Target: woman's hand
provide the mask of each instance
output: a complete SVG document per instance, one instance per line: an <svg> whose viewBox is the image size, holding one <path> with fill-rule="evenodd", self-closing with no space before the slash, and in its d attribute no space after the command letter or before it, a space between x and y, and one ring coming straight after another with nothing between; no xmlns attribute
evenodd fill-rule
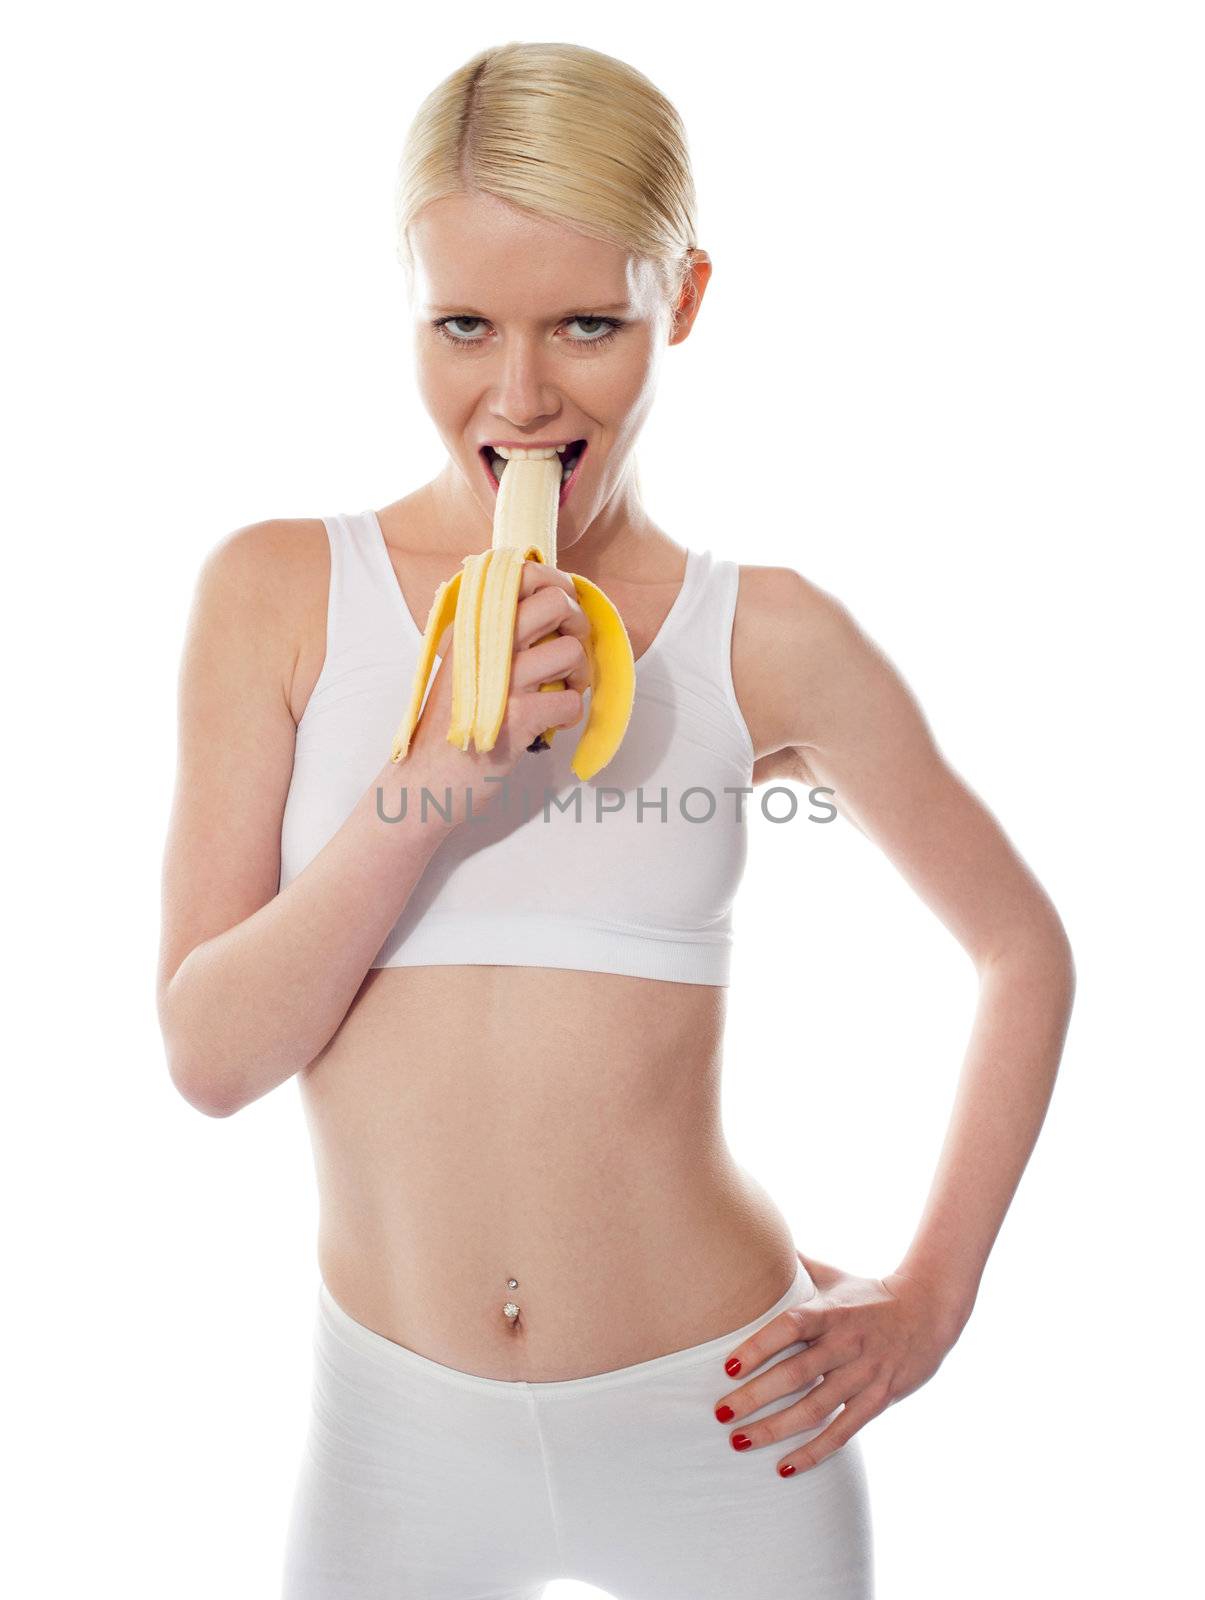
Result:
<svg viewBox="0 0 1205 1600"><path fill-rule="evenodd" d="M441 657L410 745L413 768L432 771L430 786L443 801L445 787L453 790L456 822L466 820L464 792L471 791L473 817L481 813L542 731L571 727L583 718L585 691L592 686L591 629L569 574L530 559L523 565L516 611L507 708L493 750L481 753L472 744L466 752L448 742L455 663L453 624L445 628L436 651ZM540 685L561 680L564 689L544 692Z"/></svg>
<svg viewBox="0 0 1205 1600"><path fill-rule="evenodd" d="M778 1474L785 1477L813 1466L840 1447L869 1420L925 1383L936 1371L961 1330L962 1323L928 1285L915 1278L892 1273L881 1279L862 1278L798 1253L818 1292L803 1304L784 1310L723 1358L728 1374L758 1373L716 1402L717 1421L737 1422L775 1400L792 1395L794 1402L730 1435L734 1449L754 1449L815 1428L837 1414L812 1440L777 1461ZM757 1373L770 1356L804 1340L807 1348Z"/></svg>

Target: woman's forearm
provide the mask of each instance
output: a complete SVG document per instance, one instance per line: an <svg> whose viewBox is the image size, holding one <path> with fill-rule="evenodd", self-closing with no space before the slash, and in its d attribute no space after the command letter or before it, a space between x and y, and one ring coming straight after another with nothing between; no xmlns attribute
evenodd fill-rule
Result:
<svg viewBox="0 0 1205 1600"><path fill-rule="evenodd" d="M920 1225L897 1272L926 1281L942 1306L956 1336L971 1313L986 1261L1040 1132L1060 1062L1075 991L1074 963L1064 930L1059 922L1043 924L1032 936L981 968L979 1001L948 1129Z"/></svg>
<svg viewBox="0 0 1205 1600"><path fill-rule="evenodd" d="M336 1032L372 963L433 855L464 814L463 801L447 822L431 804L422 820L421 781L443 805L446 785L431 778L416 781L413 766L387 762L341 827L295 879L245 920L196 946L181 963L164 992L159 1012L173 1081L188 1101L212 1115L226 1115L261 1097L315 1058ZM400 815L403 787L407 791L404 820L384 821Z"/></svg>

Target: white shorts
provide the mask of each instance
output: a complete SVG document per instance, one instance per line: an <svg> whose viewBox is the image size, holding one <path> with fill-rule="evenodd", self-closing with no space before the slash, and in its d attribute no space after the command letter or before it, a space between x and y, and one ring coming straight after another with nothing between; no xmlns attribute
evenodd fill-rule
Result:
<svg viewBox="0 0 1205 1600"><path fill-rule="evenodd" d="M751 1323L713 1340L619 1369L565 1381L526 1382L485 1378L439 1364L359 1324L319 1285L310 1421L286 1539L282 1600L536 1600L552 1579L578 1579L623 1600L869 1600L873 1593L871 1528L864 1465L857 1435L813 1467L783 1479L775 1465L828 1423L741 1453L728 1442L740 1424L716 1421L715 1404L751 1374L728 1378L723 1363L733 1347L782 1310L811 1298L816 1287L801 1262L790 1290ZM797 1390L741 1420L760 1420L800 1398ZM761 1370L807 1347L797 1342L772 1355Z"/></svg>

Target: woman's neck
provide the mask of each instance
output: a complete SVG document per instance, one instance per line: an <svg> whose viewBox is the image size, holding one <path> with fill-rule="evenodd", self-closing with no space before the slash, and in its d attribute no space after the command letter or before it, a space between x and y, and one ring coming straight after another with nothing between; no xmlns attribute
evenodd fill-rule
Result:
<svg viewBox="0 0 1205 1600"><path fill-rule="evenodd" d="M609 498L579 534L571 501L563 510L558 525L557 564L605 587L608 578L653 583L676 572L681 559L678 547L646 516L630 468ZM482 501L473 493L451 461L437 477L415 493L414 514L434 546L460 555L489 547L492 526Z"/></svg>

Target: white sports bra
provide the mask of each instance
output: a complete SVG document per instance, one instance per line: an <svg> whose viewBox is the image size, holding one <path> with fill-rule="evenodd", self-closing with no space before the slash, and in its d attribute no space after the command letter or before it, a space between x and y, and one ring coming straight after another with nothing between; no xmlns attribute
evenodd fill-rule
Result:
<svg viewBox="0 0 1205 1600"><path fill-rule="evenodd" d="M371 967L488 964L572 968L707 985L727 985L733 936L732 906L746 860L754 749L733 689L729 652L740 570L735 562L690 549L682 588L652 644L636 661L636 694L629 727L617 755L586 785L574 776L569 762L585 721L558 730L548 751L525 753L485 810L452 831L429 861ZM384 764L409 698L422 636L401 592L375 511L324 518L331 555L325 660L296 732L294 767L282 824L280 889L297 876L341 826Z"/></svg>

